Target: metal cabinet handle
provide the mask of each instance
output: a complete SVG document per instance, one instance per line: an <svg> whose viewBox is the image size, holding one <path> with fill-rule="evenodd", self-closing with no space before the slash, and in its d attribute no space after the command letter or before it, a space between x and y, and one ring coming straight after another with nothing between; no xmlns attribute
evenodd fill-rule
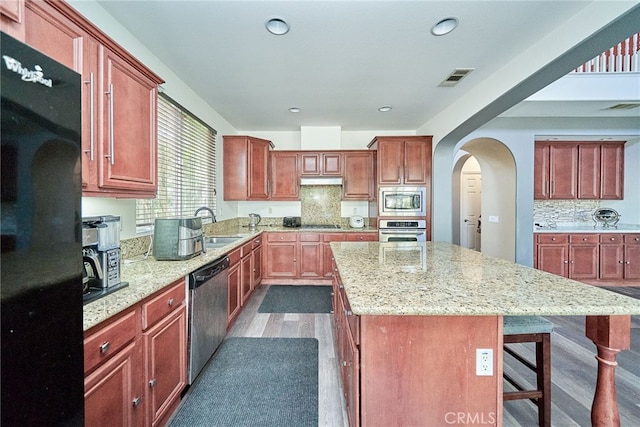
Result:
<svg viewBox="0 0 640 427"><path fill-rule="evenodd" d="M174 298L170 298L167 303L168 303L168 306L171 307L173 306L174 302Z"/></svg>
<svg viewBox="0 0 640 427"><path fill-rule="evenodd" d="M149 381L149 385L152 389L153 388L155 387L157 383L157 379L153 378L155 379L153 379Z"/></svg>
<svg viewBox="0 0 640 427"><path fill-rule="evenodd" d="M613 237L610 238L611 241L615 241L615 238Z"/></svg>
<svg viewBox="0 0 640 427"><path fill-rule="evenodd" d="M626 261L625 264L629 265L630 263L630 261Z"/></svg>
<svg viewBox="0 0 640 427"><path fill-rule="evenodd" d="M622 260L621 260L618 262L622 264L625 262Z"/></svg>
<svg viewBox="0 0 640 427"><path fill-rule="evenodd" d="M554 241L557 239L554 237L550 239L553 241Z"/></svg>
<svg viewBox="0 0 640 427"><path fill-rule="evenodd" d="M564 261L565 264L568 264L568 261Z"/></svg>
<svg viewBox="0 0 640 427"><path fill-rule="evenodd" d="M109 350L110 344L109 342L104 342L100 347L100 352L103 354L107 352Z"/></svg>
<svg viewBox="0 0 640 427"><path fill-rule="evenodd" d="M295 258L294 257L293 262L297 262L297 259Z"/></svg>
<svg viewBox="0 0 640 427"><path fill-rule="evenodd" d="M94 111L95 106L94 97L94 75L92 71L89 77L89 81L83 82L89 85L89 92L90 90L89 99L90 130L90 146L89 150L84 150L84 152L88 152L91 161L93 161L95 152L94 148L95 144L95 140L94 136L95 134Z"/></svg>
<svg viewBox="0 0 640 427"><path fill-rule="evenodd" d="M141 401L141 397L137 397L133 399L132 403L134 408L137 408L139 405Z"/></svg>
<svg viewBox="0 0 640 427"><path fill-rule="evenodd" d="M342 361L343 366L347 367L345 366L347 366L347 362L346 361Z"/></svg>
<svg viewBox="0 0 640 427"><path fill-rule="evenodd" d="M110 164L113 165L114 163L114 102L114 91L113 84L109 84L109 91L105 93L109 96L109 147L110 153L104 156L110 158Z"/></svg>

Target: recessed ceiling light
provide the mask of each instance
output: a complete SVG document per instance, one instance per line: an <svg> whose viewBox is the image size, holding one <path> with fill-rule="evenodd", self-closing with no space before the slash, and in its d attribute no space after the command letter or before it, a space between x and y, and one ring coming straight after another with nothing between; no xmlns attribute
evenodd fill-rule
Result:
<svg viewBox="0 0 640 427"><path fill-rule="evenodd" d="M289 108L289 110L291 113L298 113L302 110L298 107L293 107Z"/></svg>
<svg viewBox="0 0 640 427"><path fill-rule="evenodd" d="M282 19L278 18L272 18L267 20L265 24L266 29L271 33L275 35L283 35L288 32L290 28L288 23Z"/></svg>
<svg viewBox="0 0 640 427"><path fill-rule="evenodd" d="M449 33L455 29L458 25L458 19L454 17L449 17L444 19L443 19L436 23L431 29L431 33L436 36L440 36L445 35Z"/></svg>
<svg viewBox="0 0 640 427"><path fill-rule="evenodd" d="M393 108L390 106L383 106L378 108L378 111L383 112L387 112L391 110Z"/></svg>

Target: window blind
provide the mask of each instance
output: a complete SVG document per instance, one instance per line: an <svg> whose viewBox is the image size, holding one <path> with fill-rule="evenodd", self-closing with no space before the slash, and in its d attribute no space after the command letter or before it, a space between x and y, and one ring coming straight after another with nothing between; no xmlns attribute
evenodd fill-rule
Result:
<svg viewBox="0 0 640 427"><path fill-rule="evenodd" d="M158 136L157 140L158 152L158 191L155 199L138 199L136 205L136 227L145 227L153 224L156 218L193 216L198 207L206 206L216 212L216 170L215 141L216 131L164 94L158 96Z"/></svg>

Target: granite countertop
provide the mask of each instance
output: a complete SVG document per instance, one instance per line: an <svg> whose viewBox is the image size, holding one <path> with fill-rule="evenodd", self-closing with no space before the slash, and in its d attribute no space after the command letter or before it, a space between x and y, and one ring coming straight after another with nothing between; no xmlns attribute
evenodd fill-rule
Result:
<svg viewBox="0 0 640 427"><path fill-rule="evenodd" d="M243 245L264 231L269 232L375 232L378 230L369 227L357 229L348 228L334 229L311 229L287 228L280 226L259 226L255 231L245 227L239 227L236 233L218 234L226 236L231 235L243 237L230 244L220 248L210 249L205 253L184 261L156 261L150 254L148 257L140 256L122 261L121 280L129 283L129 286L85 305L83 312L83 327L85 331L105 320L121 312L176 281L183 278L192 272Z"/></svg>
<svg viewBox="0 0 640 427"><path fill-rule="evenodd" d="M635 299L515 263L483 255L478 252L443 242L404 242L400 243L378 242L332 242L331 247L353 313L359 315L583 315L640 314L640 300Z"/></svg>
<svg viewBox="0 0 640 427"><path fill-rule="evenodd" d="M567 224L558 224L556 228L551 228L547 226L541 227L534 225L534 232L537 233L640 233L640 224L618 224L613 227L605 228L601 226L594 227L593 223L586 223L589 225Z"/></svg>

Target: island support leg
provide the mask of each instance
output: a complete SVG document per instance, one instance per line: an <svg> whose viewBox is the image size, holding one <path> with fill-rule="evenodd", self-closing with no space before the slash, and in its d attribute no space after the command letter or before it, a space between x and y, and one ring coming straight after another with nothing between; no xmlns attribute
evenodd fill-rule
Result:
<svg viewBox="0 0 640 427"><path fill-rule="evenodd" d="M615 383L615 369L617 365L616 359L617 353L630 348L630 316L626 315L617 316L586 316L586 336L593 341L597 348L598 367L596 388L592 407L591 420L594 427L620 426L620 420L617 403Z"/></svg>

